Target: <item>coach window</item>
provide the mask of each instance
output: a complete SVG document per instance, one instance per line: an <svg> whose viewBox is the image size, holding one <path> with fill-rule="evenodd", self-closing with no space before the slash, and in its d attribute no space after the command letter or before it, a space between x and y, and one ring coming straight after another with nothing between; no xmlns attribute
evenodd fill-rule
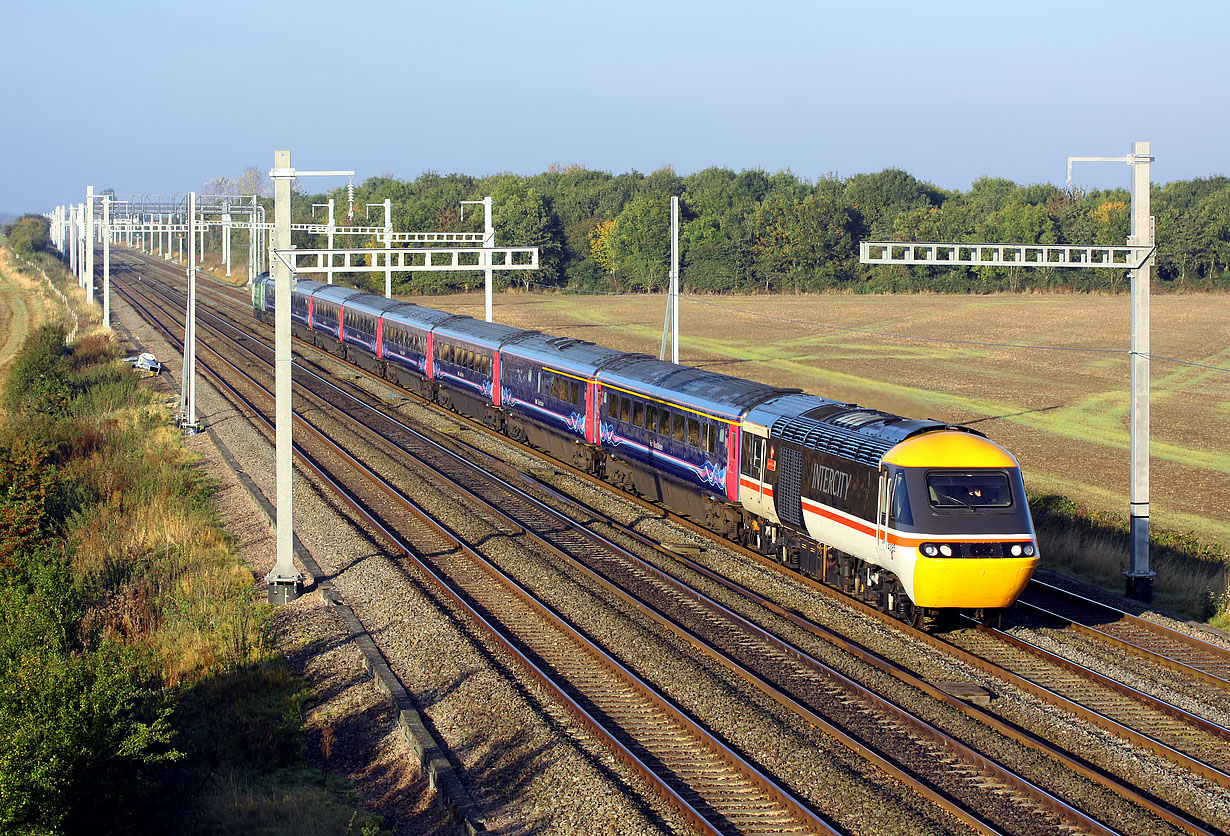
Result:
<svg viewBox="0 0 1230 836"><path fill-rule="evenodd" d="M640 427L644 427L644 404L639 401L634 401L633 404L632 418L631 423L636 426Z"/></svg>
<svg viewBox="0 0 1230 836"><path fill-rule="evenodd" d="M699 447L700 437L700 427L697 420L689 418L687 421L687 438L686 443L690 446L695 447Z"/></svg>
<svg viewBox="0 0 1230 836"><path fill-rule="evenodd" d="M658 410L656 406L652 405L648 405L646 409L646 429L650 432L656 434L658 431Z"/></svg>
<svg viewBox="0 0 1230 836"><path fill-rule="evenodd" d="M763 439L753 437L745 435L748 441L743 448L743 472L753 475L761 476L765 444Z"/></svg>
<svg viewBox="0 0 1230 836"><path fill-rule="evenodd" d="M673 436L675 440L681 443L685 441L685 418L681 412L673 412Z"/></svg>
<svg viewBox="0 0 1230 836"><path fill-rule="evenodd" d="M708 453L713 453L715 449L715 427L711 424L706 424L702 427L703 443L703 449Z"/></svg>
<svg viewBox="0 0 1230 836"><path fill-rule="evenodd" d="M626 423L630 423L632 412L632 403L631 399L625 396L621 396L620 401L620 420Z"/></svg>
<svg viewBox="0 0 1230 836"><path fill-rule="evenodd" d="M573 405L580 406L582 402L581 391L581 387L578 381L572 380L574 381L570 381L570 401Z"/></svg>

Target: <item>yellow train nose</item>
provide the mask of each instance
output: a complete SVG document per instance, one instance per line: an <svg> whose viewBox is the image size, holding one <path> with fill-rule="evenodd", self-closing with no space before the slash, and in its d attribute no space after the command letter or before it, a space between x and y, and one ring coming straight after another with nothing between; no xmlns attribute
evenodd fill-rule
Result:
<svg viewBox="0 0 1230 836"><path fill-rule="evenodd" d="M931 608L999 608L1008 606L1014 602L1030 579L1038 561L1037 557L977 559L967 558L929 558L919 555L914 571L914 602L916 606Z"/></svg>

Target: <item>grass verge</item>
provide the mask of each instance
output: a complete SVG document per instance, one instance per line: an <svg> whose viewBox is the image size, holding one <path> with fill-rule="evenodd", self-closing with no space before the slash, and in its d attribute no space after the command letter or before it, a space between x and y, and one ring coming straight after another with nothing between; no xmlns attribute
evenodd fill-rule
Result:
<svg viewBox="0 0 1230 836"><path fill-rule="evenodd" d="M1033 498L1030 504L1040 548L1042 568L1073 576L1121 595L1124 587L1123 572L1129 568L1130 540L1128 523L1117 515L1091 510L1064 496L1050 494ZM1230 557L1221 549L1191 535L1150 528L1150 569L1158 574L1154 581L1154 604L1160 609L1191 620L1204 621L1223 629L1230 626Z"/></svg>
<svg viewBox="0 0 1230 836"><path fill-rule="evenodd" d="M270 632L272 609L216 517L211 484L170 426L167 407L123 365L113 340L95 333L66 346L64 325L55 322L31 332L7 370L0 417L0 831L15 833L364 833L382 833L380 819L365 812L306 758L302 715L307 693L273 645Z"/></svg>

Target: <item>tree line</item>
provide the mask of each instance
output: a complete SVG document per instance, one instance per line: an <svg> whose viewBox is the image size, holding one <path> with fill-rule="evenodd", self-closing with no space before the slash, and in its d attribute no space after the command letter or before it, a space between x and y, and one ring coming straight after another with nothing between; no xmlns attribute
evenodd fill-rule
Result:
<svg viewBox="0 0 1230 836"><path fill-rule="evenodd" d="M295 192L294 221L313 221L311 204L334 198L339 224L382 225L382 215L367 216L366 204L391 199L394 228L400 231L481 231L481 211L459 213L461 201L493 196L497 246L539 246L542 268L535 273L496 274L500 287L522 282L539 286L629 292L662 290L666 285L669 267L669 197L681 196L681 276L686 291L696 293L953 291L970 292L1035 289L1122 289L1126 280L1122 271L1042 268L948 268L860 265L858 241L881 240L1096 245L1123 244L1128 234L1130 197L1126 189L1085 191L1044 184L1023 186L1004 179L983 177L965 191L944 190L897 169L845 177L830 175L811 181L786 171L707 169L682 177L667 167L649 174L593 171L580 166L555 167L538 175L501 174L487 177L426 173L409 182L382 175L355 186L355 219L346 221L346 189L316 196ZM1230 288L1230 177L1216 176L1153 186L1152 203L1159 244L1154 278L1160 290ZM482 274L420 273L394 275L396 291L406 293L448 292L476 286ZM324 247L325 236L295 233L297 247ZM353 284L383 287L383 279L354 275ZM339 240L335 246L379 246L378 240Z"/></svg>

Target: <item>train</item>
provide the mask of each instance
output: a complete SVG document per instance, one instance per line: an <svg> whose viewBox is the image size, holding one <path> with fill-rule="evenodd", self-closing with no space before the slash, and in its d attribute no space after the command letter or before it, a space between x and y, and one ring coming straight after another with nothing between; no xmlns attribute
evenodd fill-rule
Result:
<svg viewBox="0 0 1230 836"><path fill-rule="evenodd" d="M621 488L662 504L726 538L865 601L907 623L920 624L959 610L987 618L1014 604L1038 563L1038 547L1018 461L1008 450L971 428L912 418L602 346L441 311L333 284L298 279L293 285L290 316L293 335L397 385ZM274 284L267 274L252 282L253 314L263 322L273 323Z"/></svg>

